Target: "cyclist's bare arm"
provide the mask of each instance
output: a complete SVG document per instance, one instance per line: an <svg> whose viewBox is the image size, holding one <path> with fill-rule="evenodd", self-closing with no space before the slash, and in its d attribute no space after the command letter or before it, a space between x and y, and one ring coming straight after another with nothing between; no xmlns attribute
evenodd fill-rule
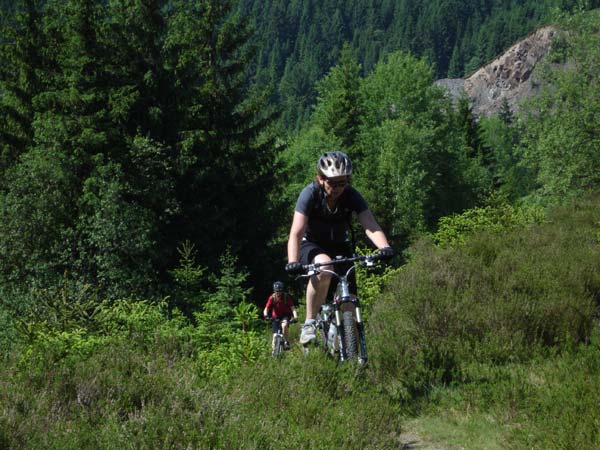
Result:
<svg viewBox="0 0 600 450"><path fill-rule="evenodd" d="M358 215L358 219L365 231L367 236L373 243L378 249L390 246L386 236L377 222L369 208Z"/></svg>
<svg viewBox="0 0 600 450"><path fill-rule="evenodd" d="M308 217L305 215L295 210L289 236L287 249L288 253L288 262L295 262L299 261L299 252L301 240L304 234L306 227L308 223Z"/></svg>

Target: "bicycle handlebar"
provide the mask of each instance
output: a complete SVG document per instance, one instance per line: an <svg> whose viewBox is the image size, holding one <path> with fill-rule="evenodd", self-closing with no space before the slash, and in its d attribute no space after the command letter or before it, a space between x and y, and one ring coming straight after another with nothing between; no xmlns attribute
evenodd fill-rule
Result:
<svg viewBox="0 0 600 450"><path fill-rule="evenodd" d="M333 265L337 265L352 262L364 262L369 265L377 260L383 259L383 255L377 253L370 255L363 255L341 258L343 257L337 257L329 262L323 263L315 263L301 266L304 270L308 270L314 268L318 268L324 266Z"/></svg>
<svg viewBox="0 0 600 450"><path fill-rule="evenodd" d="M327 262L302 265L302 269L308 272L297 277L298 278L305 278L323 272L340 277L337 273L328 269L321 269L321 267L328 266L333 266L342 264L359 262L368 267L374 266L376 260L380 260L384 258L381 254L377 253L370 255L363 255L343 258L339 256L332 260ZM347 270L346 276L356 267L353 265Z"/></svg>
<svg viewBox="0 0 600 450"><path fill-rule="evenodd" d="M281 321L281 319L277 319L272 317L263 317L263 321L264 320L268 322L274 322L272 321L277 320ZM288 320L289 325L290 324L299 322L298 321L298 319L292 318Z"/></svg>

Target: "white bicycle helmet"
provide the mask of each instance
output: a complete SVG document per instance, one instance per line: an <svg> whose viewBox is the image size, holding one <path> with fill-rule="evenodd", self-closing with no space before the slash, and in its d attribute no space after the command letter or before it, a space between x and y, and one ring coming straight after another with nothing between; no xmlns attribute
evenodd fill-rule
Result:
<svg viewBox="0 0 600 450"><path fill-rule="evenodd" d="M319 173L328 178L344 176L350 176L352 173L352 164L348 156L344 153L340 151L325 152L319 159L317 166Z"/></svg>

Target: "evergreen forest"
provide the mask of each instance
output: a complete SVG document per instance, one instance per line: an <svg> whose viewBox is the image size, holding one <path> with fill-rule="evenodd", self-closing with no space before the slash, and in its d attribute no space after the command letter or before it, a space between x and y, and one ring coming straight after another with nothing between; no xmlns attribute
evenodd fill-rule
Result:
<svg viewBox="0 0 600 450"><path fill-rule="evenodd" d="M407 434L444 448L600 448L600 422L595 412L600 396L600 270L600 13L598 0L360 1L264 0L21 0L0 2L0 448L241 448L246 449L404 448ZM287 237L297 195L314 177L318 155L333 149L345 151L354 163L352 185L362 193L397 254L388 266L357 273L371 356L367 369L339 364L313 351L306 357L295 347L280 361L270 359L270 328L258 319L274 280L283 280L304 314L303 286L285 273ZM476 118L467 98L454 102L435 80L466 76L539 27L549 23L558 30L550 53L533 74L542 89L516 113L506 103L498 115ZM357 225L353 228L360 252L374 251Z"/></svg>
<svg viewBox="0 0 600 450"><path fill-rule="evenodd" d="M495 58L505 50L541 25L553 20L562 12L600 7L598 0L546 0L540 1L518 0L429 0L418 2L407 0L328 0L323 2L308 0L242 0L238 7L241 14L248 17L255 32L251 41L257 45L257 57L249 68L252 82L271 87L271 102L280 106L285 130L298 129L309 117L318 96L314 86L339 59L344 43L349 43L353 55L361 64L361 76L369 73L381 58L394 51L406 51L419 58L424 58L432 67L436 78L457 78L467 76Z"/></svg>

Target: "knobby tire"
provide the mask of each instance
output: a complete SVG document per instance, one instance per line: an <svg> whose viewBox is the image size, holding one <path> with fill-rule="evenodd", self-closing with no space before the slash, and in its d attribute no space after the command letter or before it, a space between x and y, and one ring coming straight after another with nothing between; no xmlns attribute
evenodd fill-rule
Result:
<svg viewBox="0 0 600 450"><path fill-rule="evenodd" d="M280 357L283 352L283 342L282 337L278 335L278 336L275 337L275 342L273 352L273 357L277 358Z"/></svg>

